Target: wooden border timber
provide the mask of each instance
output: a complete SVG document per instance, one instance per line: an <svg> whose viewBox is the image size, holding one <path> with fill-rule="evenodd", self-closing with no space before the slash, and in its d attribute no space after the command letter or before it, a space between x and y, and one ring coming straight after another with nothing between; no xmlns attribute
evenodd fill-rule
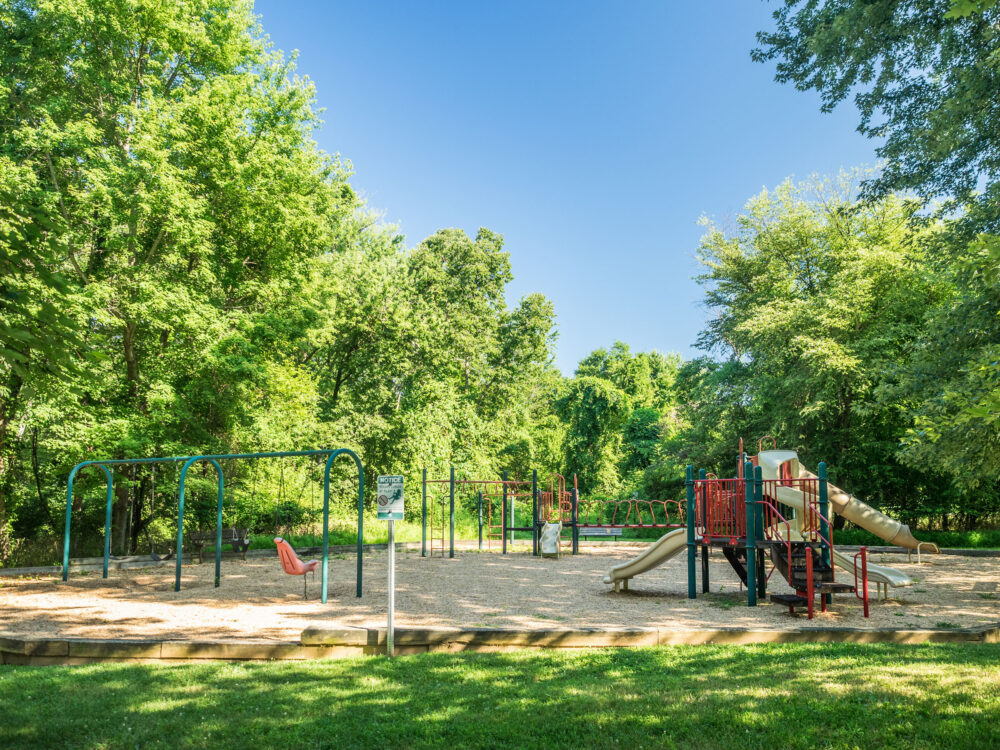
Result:
<svg viewBox="0 0 1000 750"><path fill-rule="evenodd" d="M489 652L528 649L569 649L679 645L836 642L921 644L926 643L1000 643L1000 623L972 628L911 630L836 628L767 629L745 630L730 628L699 630L676 630L647 628L548 630L480 629L395 629L397 655L433 652ZM0 634L0 663L12 665L65 665L107 662L175 664L179 663L333 659L385 653L385 630L380 628L306 628L299 642L254 640L213 640L197 641L57 638L23 637Z"/></svg>

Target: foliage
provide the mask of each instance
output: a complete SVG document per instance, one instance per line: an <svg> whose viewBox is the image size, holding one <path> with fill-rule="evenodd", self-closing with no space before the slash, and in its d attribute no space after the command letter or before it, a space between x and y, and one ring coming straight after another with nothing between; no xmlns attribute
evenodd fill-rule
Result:
<svg viewBox="0 0 1000 750"><path fill-rule="evenodd" d="M950 14L951 0L821 0L786 0L774 13L775 29L757 33L759 45L752 53L756 61L777 61L776 81L793 83L800 90L816 90L821 96L823 110L828 112L854 92L854 101L861 115L858 131L880 141L875 151L885 162L884 171L870 183L877 195L896 190L915 190L924 197L951 196L965 200L972 196L985 178L985 194L995 201L996 178L1000 173L1000 140L995 136L994 113L1000 94L1000 9L993 3L957 3Z"/></svg>
<svg viewBox="0 0 1000 750"><path fill-rule="evenodd" d="M882 508L913 518L948 511L959 494L947 492L948 481L927 471L919 475L896 458L899 442L910 423L905 400L885 398L893 373L908 363L911 349L922 336L925 311L946 299L952 290L946 281L927 273L927 255L941 231L937 222L918 219L914 204L892 197L876 202L855 202L847 177L840 184L784 184L751 200L730 234L708 223L700 250L707 304L715 312L701 338L700 345L721 355L725 361L695 360L686 366L678 380L689 426L675 441L669 452L702 459L694 463L727 476L733 474L736 438L772 434L781 446L796 449L809 464L827 461L833 481Z"/></svg>
<svg viewBox="0 0 1000 750"><path fill-rule="evenodd" d="M982 497L983 490L992 495L1000 469L1000 338L1000 239L990 235L981 235L968 244L967 251L952 262L947 272L960 292L949 299L929 316L924 335L903 372L894 393L910 399L913 424L904 437L902 455L913 466L925 465L950 475L973 496ZM996 509L989 503L980 503L983 511Z"/></svg>
<svg viewBox="0 0 1000 750"><path fill-rule="evenodd" d="M563 394L555 403L555 409L565 424L565 462L567 470L577 473L581 491L610 495L637 491L644 471L655 459L666 416L674 406L674 386L680 359L677 355L664 355L658 352L633 354L626 344L617 341L610 350L598 349L582 360Z"/></svg>
<svg viewBox="0 0 1000 750"><path fill-rule="evenodd" d="M424 465L437 474L453 464L467 474L494 477L504 468L556 470L561 459L560 429L551 411L553 310L546 298L532 294L508 308L504 296L512 274L501 236L484 228L472 239L459 230L442 230L411 250L400 235L367 213L348 183L349 165L318 150L311 133L319 125L312 86L266 39L246 0L197 0L191 3L19 0L0 9L4 117L0 122L0 235L5 289L0 316L4 352L0 370L0 565L15 553L5 533L46 541L61 531L66 476L73 465L86 458L264 451L347 445L363 454L367 473L406 473L413 488ZM247 523L258 532L314 528L320 471L307 461L233 463L227 467L226 521ZM164 545L171 535L177 472L164 468L117 471L112 538L115 552ZM103 526L102 478L84 471L74 501L75 553L95 549ZM213 523L213 480L199 468L192 473L189 524ZM337 463L334 470L333 515L350 519L354 481L349 466Z"/></svg>
<svg viewBox="0 0 1000 750"><path fill-rule="evenodd" d="M1000 143L995 126L1000 70L1000 6L991 0L907 0L803 2L788 0L774 14L776 29L759 33L754 59L777 61L777 80L819 92L828 111L852 93L861 115L859 131L881 141L876 152L886 160L882 172L868 184L870 195L884 195L891 191L913 190L924 200L945 197L941 215L947 219L947 233L927 269L947 278L956 291L927 312L925 329L892 397L904 404L912 423L900 455L911 465L948 473L967 492L986 484L990 497L995 496L997 468L1000 464L1000 318L998 231L1000 227Z"/></svg>

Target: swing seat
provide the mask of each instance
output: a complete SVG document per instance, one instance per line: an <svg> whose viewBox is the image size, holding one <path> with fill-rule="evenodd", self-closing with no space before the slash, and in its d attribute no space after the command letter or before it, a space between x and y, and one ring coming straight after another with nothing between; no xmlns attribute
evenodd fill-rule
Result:
<svg viewBox="0 0 1000 750"><path fill-rule="evenodd" d="M304 599L308 599L307 592L307 581L306 574L312 572L315 579L315 571L321 562L317 560L312 560L304 562L298 557L290 545L285 540L280 537L273 538L277 548L279 558L284 572L289 575L299 575L303 576L304 588Z"/></svg>

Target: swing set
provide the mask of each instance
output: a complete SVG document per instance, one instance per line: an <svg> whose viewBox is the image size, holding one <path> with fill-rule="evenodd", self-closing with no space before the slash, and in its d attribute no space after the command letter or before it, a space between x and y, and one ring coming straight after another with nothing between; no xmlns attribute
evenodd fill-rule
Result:
<svg viewBox="0 0 1000 750"><path fill-rule="evenodd" d="M136 492L135 484L136 466L151 464L151 479L154 487L151 506L155 512L155 468L156 464L180 465L178 491L176 547L174 551L176 562L174 591L180 591L183 559L185 498L188 471L194 463L204 462L214 467L217 479L217 493L215 539L215 587L219 587L221 580L221 550L223 543L223 506L225 497L224 474L221 462L292 457L325 457L323 476L323 554L321 578L323 604L327 602L328 583L330 475L334 460L342 453L353 460L357 470L358 486L357 508L358 514L357 543L356 596L362 597L362 572L364 473L361 461L356 453L346 448L302 451L268 452L165 457L95 460L80 462L71 471L68 478L62 580L68 581L74 481L81 470L94 465L104 473L106 480L106 506L105 510L103 578L107 579L111 554L111 526L114 495L114 466L132 466L132 492ZM279 501L276 507L276 523L284 491L283 470L280 475ZM130 518L135 504L134 493L127 513ZM251 498L251 517L254 510L252 493ZM302 496L305 486L304 482L298 497ZM253 473L256 479L256 462ZM153 552L154 560L159 557Z"/></svg>

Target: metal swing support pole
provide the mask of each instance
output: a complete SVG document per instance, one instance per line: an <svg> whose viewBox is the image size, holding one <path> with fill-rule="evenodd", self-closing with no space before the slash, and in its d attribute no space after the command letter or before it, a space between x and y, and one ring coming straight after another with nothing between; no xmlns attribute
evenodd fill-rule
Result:
<svg viewBox="0 0 1000 750"><path fill-rule="evenodd" d="M191 465L198 461L200 457L192 457L185 462L180 472L178 502L176 548L178 552L176 560L174 590L179 592L181 588L183 537L183 520L186 489L186 476ZM224 495L224 480L223 471L218 461L213 457L205 457L215 468L217 476L217 512L216 545L215 587L219 587L221 579L221 550L222 510Z"/></svg>
<svg viewBox="0 0 1000 750"><path fill-rule="evenodd" d="M455 532L455 469L451 466L450 475L450 495L449 518L450 527L449 538L450 549L449 550L449 558L455 558L454 538Z"/></svg>
<svg viewBox="0 0 1000 750"><path fill-rule="evenodd" d="M539 556L539 537L538 533L539 517L538 515L539 493L537 485L537 469L533 469L532 474L532 552L533 556Z"/></svg>
<svg viewBox="0 0 1000 750"><path fill-rule="evenodd" d="M479 490L477 499L478 513L478 550L482 553L483 547L483 492Z"/></svg>
<svg viewBox="0 0 1000 750"><path fill-rule="evenodd" d="M427 470L425 467L422 472L422 513L421 517L422 523L421 548L421 557L427 557Z"/></svg>
<svg viewBox="0 0 1000 750"><path fill-rule="evenodd" d="M506 556L508 543L507 530L509 526L513 525L510 521L510 516L507 505L508 494L507 489L507 470L502 471L502 479L503 483L502 488L501 521L502 530L501 534L502 540L502 554ZM511 537L511 542L514 540Z"/></svg>

